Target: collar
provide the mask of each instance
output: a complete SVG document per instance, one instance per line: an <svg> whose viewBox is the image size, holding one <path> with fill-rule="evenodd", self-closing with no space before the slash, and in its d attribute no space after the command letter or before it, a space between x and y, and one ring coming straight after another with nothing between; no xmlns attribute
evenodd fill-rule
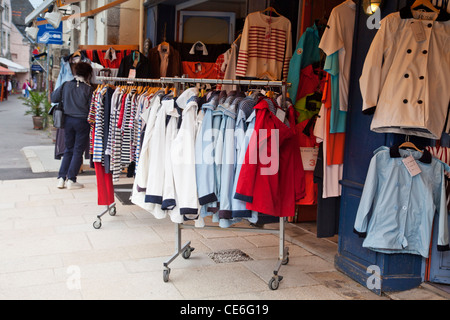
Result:
<svg viewBox="0 0 450 320"><path fill-rule="evenodd" d="M115 49L111 47L111 48L108 49L105 54L104 59L108 60L113 61L117 59L117 57Z"/></svg>
<svg viewBox="0 0 450 320"><path fill-rule="evenodd" d="M203 51L203 55L208 55L208 51L205 44L203 42L199 41L197 41L191 48L189 52L189 54L193 55L197 49Z"/></svg>
<svg viewBox="0 0 450 320"><path fill-rule="evenodd" d="M432 161L432 156L430 152L426 149L423 149L423 155L418 160L422 162L423 163L430 164ZM395 144L397 145L393 145L390 149L390 157L393 158L400 158L401 156L399 149L400 144Z"/></svg>
<svg viewBox="0 0 450 320"><path fill-rule="evenodd" d="M414 19L410 6L406 6L399 11L401 19ZM450 15L446 10L442 9L440 9L438 16L435 21L443 22L448 21L450 20Z"/></svg>
<svg viewBox="0 0 450 320"><path fill-rule="evenodd" d="M159 44L157 47L158 52L161 54L169 54L170 52L170 45L167 45ZM163 47L167 49L164 52Z"/></svg>

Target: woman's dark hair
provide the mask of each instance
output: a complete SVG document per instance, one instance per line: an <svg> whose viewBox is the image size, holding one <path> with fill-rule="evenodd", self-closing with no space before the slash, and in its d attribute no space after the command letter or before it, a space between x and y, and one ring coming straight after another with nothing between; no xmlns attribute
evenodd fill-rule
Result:
<svg viewBox="0 0 450 320"><path fill-rule="evenodd" d="M77 75L83 77L86 81L90 81L93 71L93 69L89 63L83 62L79 62L75 64L74 69L75 75Z"/></svg>

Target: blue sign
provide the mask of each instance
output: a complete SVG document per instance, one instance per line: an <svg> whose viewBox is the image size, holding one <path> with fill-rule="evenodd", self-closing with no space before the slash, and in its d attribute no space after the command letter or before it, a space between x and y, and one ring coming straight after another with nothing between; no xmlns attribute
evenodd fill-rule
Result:
<svg viewBox="0 0 450 320"><path fill-rule="evenodd" d="M48 44L53 44L62 45L63 43L63 23L62 20L60 24L59 24L58 28L55 29L52 25L48 23L43 25L38 26L39 30L37 36L37 43ZM41 18L37 18L37 21L41 21L46 19Z"/></svg>
<svg viewBox="0 0 450 320"><path fill-rule="evenodd" d="M31 70L34 71L44 72L44 70L40 65L34 64L32 65L31 66Z"/></svg>

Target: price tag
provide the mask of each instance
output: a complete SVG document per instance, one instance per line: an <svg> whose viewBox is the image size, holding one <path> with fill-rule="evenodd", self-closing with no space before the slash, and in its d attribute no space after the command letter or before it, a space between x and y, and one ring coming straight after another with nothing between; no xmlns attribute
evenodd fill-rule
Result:
<svg viewBox="0 0 450 320"><path fill-rule="evenodd" d="M412 177L413 177L421 173L421 170L418 165L414 158L412 156L408 156L402 160L405 166Z"/></svg>
<svg viewBox="0 0 450 320"><path fill-rule="evenodd" d="M411 24L411 28L413 32L416 42L421 42L425 41L427 37L426 36L425 30L423 26L422 22L412 22Z"/></svg>
<svg viewBox="0 0 450 320"><path fill-rule="evenodd" d="M129 72L128 78L134 78L132 79L136 78L136 69L130 69Z"/></svg>
<svg viewBox="0 0 450 320"><path fill-rule="evenodd" d="M278 108L276 114L277 118L282 122L284 122L286 114L283 110Z"/></svg>
<svg viewBox="0 0 450 320"><path fill-rule="evenodd" d="M266 27L265 38L266 40L270 40L271 38L272 32L272 28L269 26L270 27Z"/></svg>
<svg viewBox="0 0 450 320"><path fill-rule="evenodd" d="M300 150L302 159L303 167L305 171L314 171L317 161L318 154L319 150L319 148L309 147L300 147Z"/></svg>

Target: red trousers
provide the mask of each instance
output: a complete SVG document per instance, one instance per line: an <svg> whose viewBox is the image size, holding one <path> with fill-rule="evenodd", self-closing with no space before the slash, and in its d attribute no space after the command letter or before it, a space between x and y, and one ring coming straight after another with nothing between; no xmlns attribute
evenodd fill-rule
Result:
<svg viewBox="0 0 450 320"><path fill-rule="evenodd" d="M106 173L104 168L100 162L94 162L95 169L97 182L98 200L98 205L110 205L115 202L114 193L114 188L112 178L112 173Z"/></svg>

